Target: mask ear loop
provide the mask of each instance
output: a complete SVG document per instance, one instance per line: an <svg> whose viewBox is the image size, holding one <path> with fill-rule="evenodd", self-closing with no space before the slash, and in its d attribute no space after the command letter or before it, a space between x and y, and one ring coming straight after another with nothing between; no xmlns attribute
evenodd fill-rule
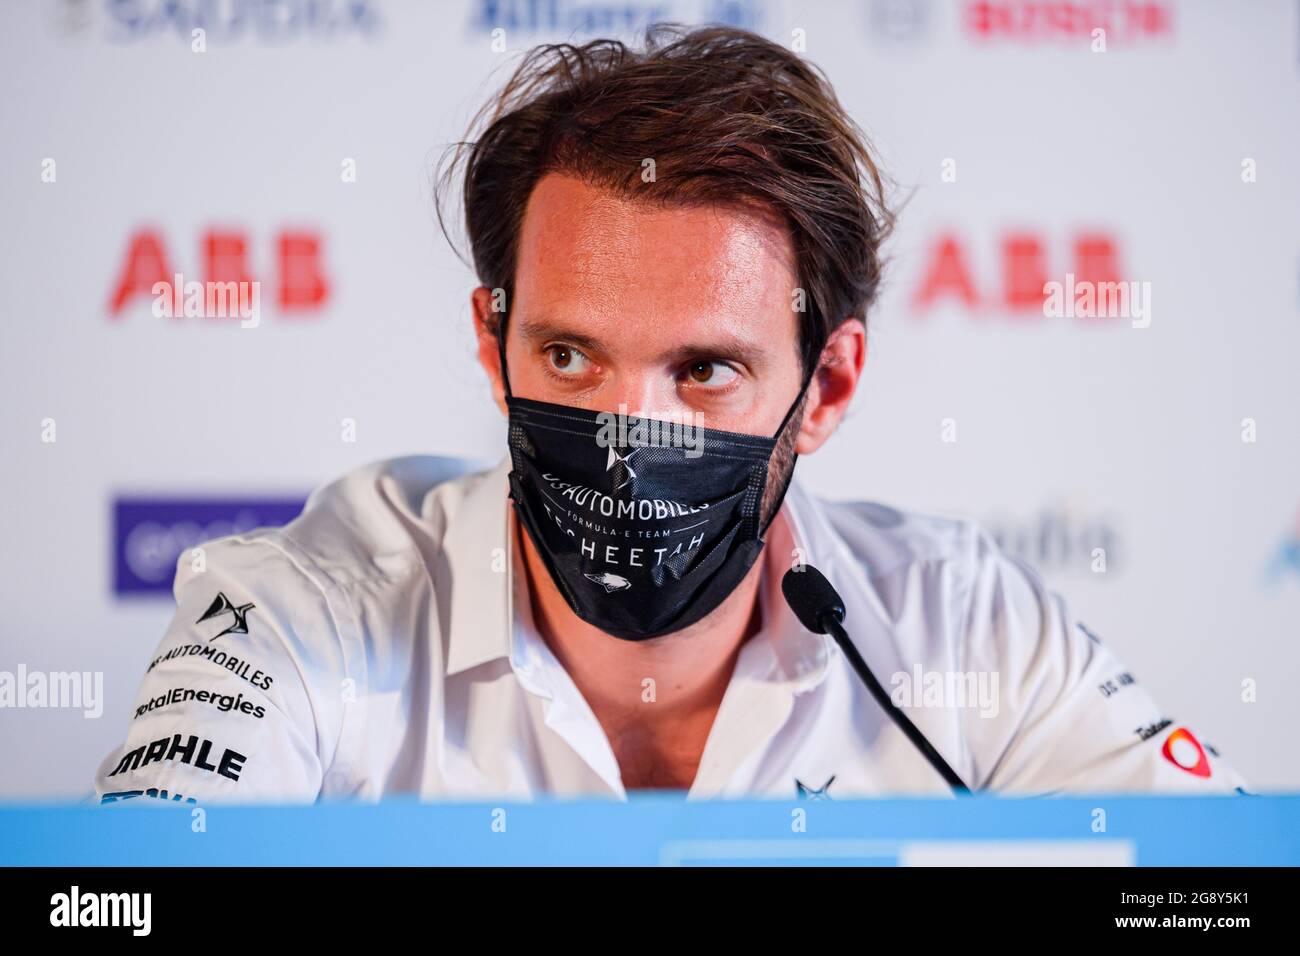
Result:
<svg viewBox="0 0 1300 956"><path fill-rule="evenodd" d="M811 381L817 370L817 366L813 365L811 369L804 377L800 390L784 417L780 425L773 436L773 440L779 440L794 413L804 398Z"/></svg>
<svg viewBox="0 0 1300 956"><path fill-rule="evenodd" d="M786 414L774 437L774 441L778 441L788 425L795 411L802 403L812 379L818 368L818 364L812 364L809 371L805 376L799 392ZM777 499L778 504L759 530L759 537L763 539L780 510L790 486L799 456L794 453L791 465Z"/></svg>
<svg viewBox="0 0 1300 956"><path fill-rule="evenodd" d="M508 400L513 397L509 380L506 359L505 343L507 328L508 312L502 312L497 331L499 362L504 390L504 397Z"/></svg>

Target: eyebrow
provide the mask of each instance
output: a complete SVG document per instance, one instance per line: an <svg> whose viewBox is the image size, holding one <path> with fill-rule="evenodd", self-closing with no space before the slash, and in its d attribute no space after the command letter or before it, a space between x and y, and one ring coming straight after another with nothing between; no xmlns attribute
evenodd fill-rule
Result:
<svg viewBox="0 0 1300 956"><path fill-rule="evenodd" d="M713 341L677 344L661 357L675 363L704 358L728 359L754 370L762 366L767 358L765 352L751 342L737 336L724 334ZM560 323L549 319L523 319L518 324L518 332L524 340L533 341L553 339L562 341L584 351L599 353L609 350L601 339L575 331Z"/></svg>
<svg viewBox="0 0 1300 956"><path fill-rule="evenodd" d="M535 341L551 339L558 339L586 351L598 352L606 350L603 344L599 339L572 330L558 323L545 319L524 319L518 325L518 331L522 338L529 341Z"/></svg>

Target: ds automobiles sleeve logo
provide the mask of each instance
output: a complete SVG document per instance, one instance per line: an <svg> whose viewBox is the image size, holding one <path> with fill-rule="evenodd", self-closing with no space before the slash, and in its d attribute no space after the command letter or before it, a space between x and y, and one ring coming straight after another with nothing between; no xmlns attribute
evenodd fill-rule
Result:
<svg viewBox="0 0 1300 956"><path fill-rule="evenodd" d="M246 618L247 612L256 606L251 603L239 606L234 606L223 592L219 592L217 596L204 613L195 623L201 623L228 612L234 614L234 620L230 625L210 639L209 643L226 634L248 634Z"/></svg>

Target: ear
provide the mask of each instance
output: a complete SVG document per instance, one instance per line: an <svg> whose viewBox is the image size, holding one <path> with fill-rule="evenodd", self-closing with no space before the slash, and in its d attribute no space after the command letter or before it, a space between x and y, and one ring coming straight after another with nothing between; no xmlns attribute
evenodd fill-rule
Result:
<svg viewBox="0 0 1300 956"><path fill-rule="evenodd" d="M508 414L504 396L504 384L501 372L500 354L496 330L503 314L493 311L492 290L481 286L473 291L471 298L478 359L489 379L494 400L503 415Z"/></svg>
<svg viewBox="0 0 1300 956"><path fill-rule="evenodd" d="M819 449L835 430L846 413L857 388L866 355L865 324L851 317L842 323L831 335L820 356L817 370L809 384L802 426L796 441L795 449L798 454L809 454Z"/></svg>

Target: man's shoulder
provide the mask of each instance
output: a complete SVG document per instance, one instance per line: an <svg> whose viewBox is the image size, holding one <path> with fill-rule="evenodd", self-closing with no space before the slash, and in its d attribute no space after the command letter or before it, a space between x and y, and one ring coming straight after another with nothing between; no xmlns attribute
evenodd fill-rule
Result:
<svg viewBox="0 0 1300 956"><path fill-rule="evenodd" d="M467 459L433 456L409 456L382 460L357 468L311 493L301 514L278 532L280 539L337 579L382 575L387 563L404 564L402 558L417 557L439 540L461 497L490 474L487 465Z"/></svg>
<svg viewBox="0 0 1300 956"><path fill-rule="evenodd" d="M461 499L494 473L482 463L460 458L432 456L409 456L380 460L357 468L311 492L299 516L283 526L263 528L210 542L204 546L212 560L228 565L245 566L255 560L265 572L275 566L307 576L318 588L345 587L363 581L406 577L441 547L443 534ZM177 584L186 576L186 557L182 555Z"/></svg>
<svg viewBox="0 0 1300 956"><path fill-rule="evenodd" d="M986 618L995 619L999 608L1015 608L1019 620L1036 620L1046 595L1046 585L1034 570L1003 551L992 535L975 520L908 511L869 501L818 501L816 518L861 575L847 575L843 580L847 587L861 591L871 606L883 612L894 625L891 631L897 641L923 646L957 645L970 639L968 629ZM933 641L939 620L946 622L945 641ZM925 626L914 627L918 607L926 607Z"/></svg>
<svg viewBox="0 0 1300 956"><path fill-rule="evenodd" d="M469 480L488 471L490 464L457 457L425 455L413 455L384 459L361 466L320 487L309 496L301 516L289 528L310 521L314 516L345 513L366 516L394 514L417 514L422 511L430 494L442 486Z"/></svg>
<svg viewBox="0 0 1300 956"><path fill-rule="evenodd" d="M989 533L973 520L904 510L873 501L832 501L817 499L816 505L827 525L845 544L871 578L883 578L897 575L922 566L972 570L992 559L1000 557L998 546Z"/></svg>

